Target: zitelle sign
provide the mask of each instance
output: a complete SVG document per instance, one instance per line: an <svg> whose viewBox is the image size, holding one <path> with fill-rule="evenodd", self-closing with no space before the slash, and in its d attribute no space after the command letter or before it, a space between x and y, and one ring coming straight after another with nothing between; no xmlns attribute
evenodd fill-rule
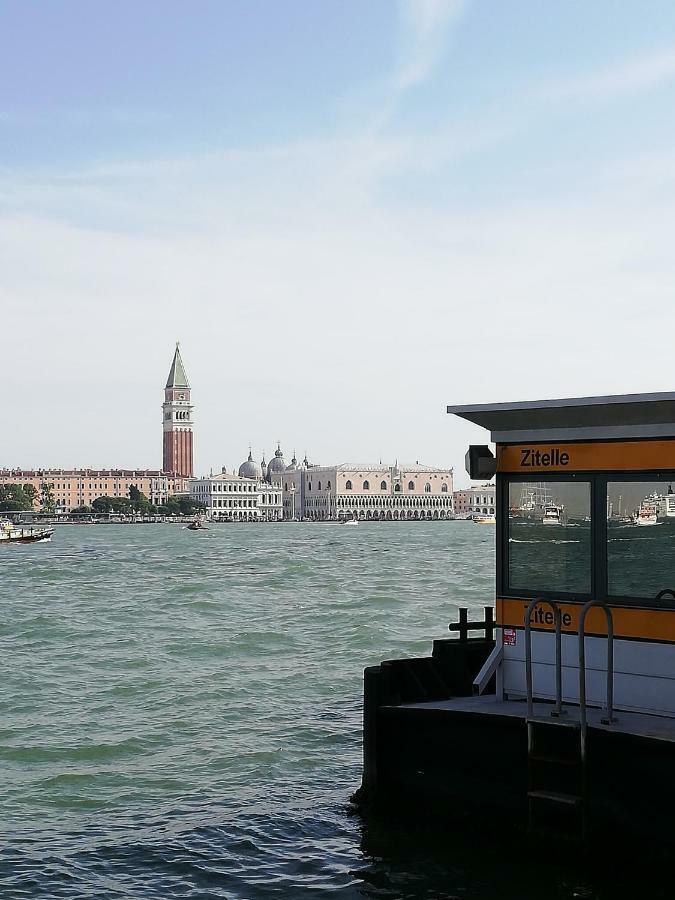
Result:
<svg viewBox="0 0 675 900"><path fill-rule="evenodd" d="M589 442L584 443L497 445L497 471L504 473L560 472L573 471L650 471L675 469L675 440L647 440L641 441Z"/></svg>

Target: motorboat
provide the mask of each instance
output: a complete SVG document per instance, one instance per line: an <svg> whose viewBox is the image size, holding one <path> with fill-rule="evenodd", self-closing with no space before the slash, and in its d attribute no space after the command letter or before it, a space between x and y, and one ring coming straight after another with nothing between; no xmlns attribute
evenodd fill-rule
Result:
<svg viewBox="0 0 675 900"><path fill-rule="evenodd" d="M201 530L208 530L201 520L196 519L187 526L187 530L194 530L192 531Z"/></svg>
<svg viewBox="0 0 675 900"><path fill-rule="evenodd" d="M544 512L542 522L543 525L559 525L563 524L562 521L563 507L555 504L547 504L544 508Z"/></svg>
<svg viewBox="0 0 675 900"><path fill-rule="evenodd" d="M50 540L55 530L49 527L36 527L20 525L16 525L8 520L0 520L0 543L34 543Z"/></svg>

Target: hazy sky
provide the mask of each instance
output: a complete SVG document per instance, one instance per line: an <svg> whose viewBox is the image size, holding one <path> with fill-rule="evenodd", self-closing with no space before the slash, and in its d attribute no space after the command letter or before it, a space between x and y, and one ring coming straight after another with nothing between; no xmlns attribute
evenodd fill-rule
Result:
<svg viewBox="0 0 675 900"><path fill-rule="evenodd" d="M542 0L367 0L139 0L0 1L0 295L4 378L1 465L158 466L161 460L161 390L179 337L196 407L197 470L238 465L249 450L273 452L276 439L319 462L413 460L454 465L462 477L465 446L485 434L444 414L448 403L672 389L675 322L675 5L672 1Z"/></svg>

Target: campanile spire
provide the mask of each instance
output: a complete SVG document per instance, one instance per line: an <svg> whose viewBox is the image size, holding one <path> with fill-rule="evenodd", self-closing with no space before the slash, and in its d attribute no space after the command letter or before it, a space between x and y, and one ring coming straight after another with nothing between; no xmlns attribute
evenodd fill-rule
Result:
<svg viewBox="0 0 675 900"><path fill-rule="evenodd" d="M163 470L187 477L193 476L193 445L191 391L177 341L175 351L165 388L165 397L163 405Z"/></svg>

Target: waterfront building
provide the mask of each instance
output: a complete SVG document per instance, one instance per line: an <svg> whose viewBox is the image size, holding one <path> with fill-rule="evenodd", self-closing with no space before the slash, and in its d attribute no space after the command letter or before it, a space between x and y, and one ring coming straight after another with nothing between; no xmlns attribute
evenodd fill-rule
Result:
<svg viewBox="0 0 675 900"><path fill-rule="evenodd" d="M459 518L470 518L474 515L494 515L496 510L496 501L495 484L486 483L454 492L454 507L455 515Z"/></svg>
<svg viewBox="0 0 675 900"><path fill-rule="evenodd" d="M223 470L219 475L190 479L190 497L205 505L207 517L217 521L277 521L283 518L282 494L281 489L257 478L231 474Z"/></svg>
<svg viewBox="0 0 675 900"><path fill-rule="evenodd" d="M356 519L363 520L437 520L453 518L453 469L424 466L418 464L405 466L357 465L318 466L309 464L306 458L301 465L294 459L282 476L284 516L289 519L334 520Z"/></svg>
<svg viewBox="0 0 675 900"><path fill-rule="evenodd" d="M172 363L165 387L165 397L163 405L163 471L177 474L184 477L193 477L193 427L191 397L191 391L177 342Z"/></svg>
<svg viewBox="0 0 675 900"><path fill-rule="evenodd" d="M0 474L0 484L32 485L37 492L36 509L40 507L40 497L45 490L49 490L53 498L55 511L65 513L82 506L90 507L94 500L102 496L127 498L131 487L135 487L155 505L164 504L170 495L187 493L188 481L183 477L156 470L134 470L112 469L106 470L84 469L39 469L35 470L1 469Z"/></svg>

